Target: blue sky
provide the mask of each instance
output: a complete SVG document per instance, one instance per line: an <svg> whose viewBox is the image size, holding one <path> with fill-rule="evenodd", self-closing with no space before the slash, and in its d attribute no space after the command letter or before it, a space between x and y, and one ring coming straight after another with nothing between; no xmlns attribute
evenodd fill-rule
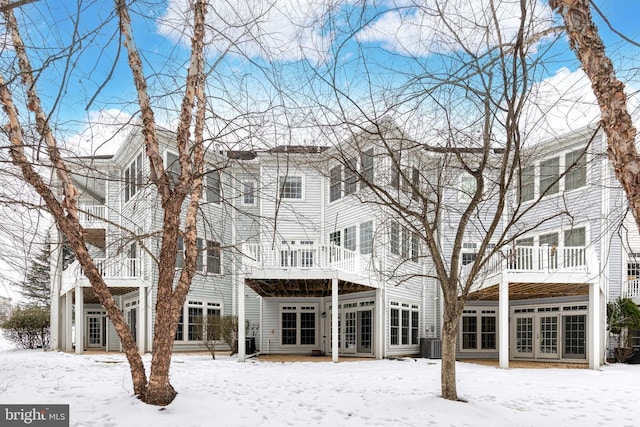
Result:
<svg viewBox="0 0 640 427"><path fill-rule="evenodd" d="M358 78L366 62L375 77L376 90L403 80L402 71L437 63L437 57L409 47L429 45L430 49L447 54L446 48L440 48L424 40L434 37L433 32L413 31L411 18L416 12L407 8L405 22L397 27L392 14L381 14L371 21L368 31L348 41L337 56L335 49L347 22L354 19L348 12L359 11L354 0L338 0L338 22L326 20L326 0L278 0L268 7L266 1L216 1L208 16L210 24L217 29L223 29L225 24L251 14L261 16L260 26L252 26L252 35L259 37L259 44L242 35L243 26L227 27L220 36L210 33L208 62L213 63L218 52L228 47L228 37L239 41L242 51L250 58L229 54L214 72L210 81L210 96L218 101L217 107L231 115L243 106L262 105L282 101L276 92L283 87L291 93L308 93L311 73L324 71L327 65L339 64L338 80L350 94L366 89L371 82ZM78 50L48 65L38 80L38 86L49 109L58 102L53 118L61 131L68 135L85 129L87 121L108 120L122 111L125 117L138 111L125 49L120 49L112 0L95 0L81 3L52 0L40 0L18 11L28 37L36 48L30 50L33 60L61 53L61 48L70 46L76 23L78 32L84 39ZM188 56L183 13L185 0L151 0L133 3L134 34L145 59L145 69L153 93L157 95L180 90ZM640 28L637 24L640 8L638 0L596 0L596 4L616 29L632 39L640 41ZM639 49L612 33L596 13L595 17L608 49L623 79L634 79ZM556 44L539 78L551 77L563 67L575 72L579 65L564 41ZM160 123L171 124L179 101L178 96L154 98ZM406 6L411 0L380 0L378 8L369 10L370 14L395 6ZM517 5L512 0L505 0L505 22ZM529 0L541 13L545 14L546 0ZM460 1L462 11L471 10L480 1ZM358 48L369 58L357 60ZM316 81L314 88L317 92L327 93ZM67 59L74 69L64 74ZM5 51L2 56L10 59L10 52ZM467 36L473 38L473 30Z"/></svg>

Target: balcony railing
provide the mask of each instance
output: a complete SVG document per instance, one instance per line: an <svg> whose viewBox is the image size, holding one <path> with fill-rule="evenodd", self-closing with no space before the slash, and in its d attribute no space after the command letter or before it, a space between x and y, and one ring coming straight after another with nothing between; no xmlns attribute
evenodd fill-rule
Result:
<svg viewBox="0 0 640 427"><path fill-rule="evenodd" d="M333 245L313 245L279 246L256 244L243 244L244 264L256 268L314 269L329 268L356 274L367 275L372 269L370 256L363 256L357 252Z"/></svg>
<svg viewBox="0 0 640 427"><path fill-rule="evenodd" d="M481 275L487 277L502 272L588 272L588 250L584 247L575 247L551 246L545 245L543 246L517 246L504 249L490 258L483 269ZM467 270L471 266L466 266Z"/></svg>
<svg viewBox="0 0 640 427"><path fill-rule="evenodd" d="M82 225L86 227L96 226L99 223L104 223L106 216L106 205L80 205L78 210L82 211L79 214L79 219Z"/></svg>
<svg viewBox="0 0 640 427"><path fill-rule="evenodd" d="M636 280L627 281L623 283L622 296L626 298L640 298L640 279L634 279Z"/></svg>
<svg viewBox="0 0 640 427"><path fill-rule="evenodd" d="M141 278L143 277L143 266L142 259L138 258L134 259L130 258L123 259L113 258L93 258L94 262L99 272L103 278L108 279L118 278L118 279ZM67 269L69 271L78 271L84 277L84 272L78 263L76 262Z"/></svg>

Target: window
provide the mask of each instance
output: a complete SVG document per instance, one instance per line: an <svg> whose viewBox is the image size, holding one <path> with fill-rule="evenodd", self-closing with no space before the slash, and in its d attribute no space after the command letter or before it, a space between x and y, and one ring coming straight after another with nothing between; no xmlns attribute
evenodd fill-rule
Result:
<svg viewBox="0 0 640 427"><path fill-rule="evenodd" d="M492 309L480 310L471 309L463 311L462 321L461 336L462 350L497 350L497 322L496 311Z"/></svg>
<svg viewBox="0 0 640 427"><path fill-rule="evenodd" d="M559 190L559 157L555 157L550 159L545 160L540 163L540 194L545 195L556 194Z"/></svg>
<svg viewBox="0 0 640 427"><path fill-rule="evenodd" d="M564 246L571 247L584 247L586 244L586 240L585 227L575 228L568 231L565 231L564 236Z"/></svg>
<svg viewBox="0 0 640 427"><path fill-rule="evenodd" d="M419 340L419 306L414 304L392 302L390 310L390 345L417 345Z"/></svg>
<svg viewBox="0 0 640 427"><path fill-rule="evenodd" d="M411 248L411 259L414 263L419 261L419 237L417 233L412 233Z"/></svg>
<svg viewBox="0 0 640 427"><path fill-rule="evenodd" d="M209 339L219 339L219 331L216 330L220 324L215 320L220 318L222 314L222 304L215 302L207 302L199 300L188 300L180 316L177 327L175 338L176 341L201 341L206 333Z"/></svg>
<svg viewBox="0 0 640 427"><path fill-rule="evenodd" d="M205 324L206 334L209 341L222 339L221 330L220 320L221 316L221 305L218 303L207 303L207 311Z"/></svg>
<svg viewBox="0 0 640 427"><path fill-rule="evenodd" d="M207 255L206 270L208 273L221 274L221 256L220 243L212 241L207 241L207 246L206 253Z"/></svg>
<svg viewBox="0 0 640 427"><path fill-rule="evenodd" d="M391 157L391 169L390 186L395 189L400 190L400 177L401 173L400 156L399 154Z"/></svg>
<svg viewBox="0 0 640 427"><path fill-rule="evenodd" d="M356 249L356 229L355 225L350 227L344 229L344 248L348 250L355 251Z"/></svg>
<svg viewBox="0 0 640 427"><path fill-rule="evenodd" d="M412 181L411 196L413 200L417 200L419 199L420 191L420 173L417 167L412 167Z"/></svg>
<svg viewBox="0 0 640 427"><path fill-rule="evenodd" d="M289 176L285 177L280 177L280 196L284 199L292 199L299 200L303 199L303 182L302 177L298 176Z"/></svg>
<svg viewBox="0 0 640 427"><path fill-rule="evenodd" d="M347 159L346 165L344 173L344 196L355 193L357 189L357 167L356 158L351 158Z"/></svg>
<svg viewBox="0 0 640 427"><path fill-rule="evenodd" d="M253 205L255 202L255 185L254 181L242 181L242 203L245 205Z"/></svg>
<svg viewBox="0 0 640 427"><path fill-rule="evenodd" d="M473 242L463 242L462 248L461 259L462 265L466 265L471 263L475 261L477 256L477 243Z"/></svg>
<svg viewBox="0 0 640 427"><path fill-rule="evenodd" d="M402 230L402 244L401 249L402 253L402 257L406 259L409 257L410 248L411 244L411 234L409 230L405 227L403 227Z"/></svg>
<svg viewBox="0 0 640 427"><path fill-rule="evenodd" d="M197 238L196 242L197 246L196 267L197 271L203 272L204 270L204 243L202 239L198 238Z"/></svg>
<svg viewBox="0 0 640 427"><path fill-rule="evenodd" d="M206 186L205 190L206 198L207 202L220 204L221 198L220 175L218 171L208 171L205 176L206 176Z"/></svg>
<svg viewBox="0 0 640 427"><path fill-rule="evenodd" d="M546 245L550 247L548 254L544 256L541 261L544 263L548 262L550 268L558 268L558 260L557 247L559 243L558 233L547 233L549 234L539 235L539 245L542 246ZM544 259L545 256L549 259Z"/></svg>
<svg viewBox="0 0 640 427"><path fill-rule="evenodd" d="M410 318L409 311L405 310L401 310L401 341L402 345L409 345L410 322Z"/></svg>
<svg viewBox="0 0 640 427"><path fill-rule="evenodd" d="M462 349L477 349L477 316L462 316Z"/></svg>
<svg viewBox="0 0 640 427"><path fill-rule="evenodd" d="M540 246L545 245L554 246L558 246L558 233L547 233L549 234L540 235L539 238L539 244Z"/></svg>
<svg viewBox="0 0 640 427"><path fill-rule="evenodd" d="M339 165L331 169L330 172L329 198L330 202L340 199L342 196L342 167Z"/></svg>
<svg viewBox="0 0 640 427"><path fill-rule="evenodd" d="M170 182L174 185L177 184L179 177L181 173L181 164L180 166L178 155L171 152L166 152L166 166L167 164L166 170L168 174Z"/></svg>
<svg viewBox="0 0 640 427"><path fill-rule="evenodd" d="M640 262L631 262L631 261L627 263L627 280L634 280L640 278Z"/></svg>
<svg viewBox="0 0 640 427"><path fill-rule="evenodd" d="M315 321L316 315L315 311L307 311L309 310L300 312L300 324L301 326L300 331L301 345L311 345L315 344Z"/></svg>
<svg viewBox="0 0 640 427"><path fill-rule="evenodd" d="M396 222L392 222L390 226L390 249L391 253L396 255L400 255L400 225Z"/></svg>
<svg viewBox="0 0 640 427"><path fill-rule="evenodd" d="M281 306L281 345L295 345L312 346L316 345L317 337L317 307L314 305L295 304Z"/></svg>
<svg viewBox="0 0 640 427"><path fill-rule="evenodd" d="M132 163L125 170L124 175L125 195L124 193L125 202L131 199L142 186L143 182L142 175L142 169L143 157L141 152Z"/></svg>
<svg viewBox="0 0 640 427"><path fill-rule="evenodd" d="M533 165L522 168L520 176L519 197L519 202L521 203L526 201L533 200L535 195L535 169Z"/></svg>
<svg viewBox="0 0 640 427"><path fill-rule="evenodd" d="M178 321L176 332L174 339L176 341L183 341L184 339L184 316L182 312Z"/></svg>
<svg viewBox="0 0 640 427"><path fill-rule="evenodd" d="M329 241L331 245L332 244L336 246L341 246L341 232L339 231L334 232L330 233L329 237Z"/></svg>
<svg viewBox="0 0 640 427"><path fill-rule="evenodd" d="M414 345L418 344L419 332L419 312L416 310L412 310L411 313L411 344Z"/></svg>
<svg viewBox="0 0 640 427"><path fill-rule="evenodd" d="M586 154L582 149L565 154L565 167L566 171L564 179L565 179L565 189L567 191L579 188L586 185Z"/></svg>
<svg viewBox="0 0 640 427"><path fill-rule="evenodd" d="M373 183L374 178L373 159L374 152L372 148L361 153L361 179L363 183L360 188L366 188L367 184L365 183Z"/></svg>
<svg viewBox="0 0 640 427"><path fill-rule="evenodd" d="M481 349L497 349L497 342L496 337L497 333L496 316L481 316Z"/></svg>
<svg viewBox="0 0 640 427"><path fill-rule="evenodd" d="M365 254L371 254L373 247L373 225L372 221L368 221L360 224L360 253L364 255Z"/></svg>
<svg viewBox="0 0 640 427"><path fill-rule="evenodd" d="M469 203L473 197L476 191L477 183L475 178L471 175L464 173L460 178L459 190L458 195L458 201L463 202Z"/></svg>
<svg viewBox="0 0 640 427"><path fill-rule="evenodd" d="M205 240L198 238L196 241L197 248L196 267L197 271L217 274L221 274L221 253L220 244L221 243L207 240L205 245Z"/></svg>
<svg viewBox="0 0 640 427"><path fill-rule="evenodd" d="M204 318L203 311L202 302L189 301L188 314L187 341L197 341L202 340L203 322Z"/></svg>
<svg viewBox="0 0 640 427"><path fill-rule="evenodd" d="M390 323L390 345L399 345L399 312L400 312L398 308L391 308Z"/></svg>
<svg viewBox="0 0 640 427"><path fill-rule="evenodd" d="M294 311L289 311L283 308L282 317L282 325L281 330L282 342L281 340L282 345L296 345L297 325L297 313Z"/></svg>
<svg viewBox="0 0 640 427"><path fill-rule="evenodd" d="M177 243L176 269L177 268L182 268L184 263L184 241L182 236L178 236Z"/></svg>

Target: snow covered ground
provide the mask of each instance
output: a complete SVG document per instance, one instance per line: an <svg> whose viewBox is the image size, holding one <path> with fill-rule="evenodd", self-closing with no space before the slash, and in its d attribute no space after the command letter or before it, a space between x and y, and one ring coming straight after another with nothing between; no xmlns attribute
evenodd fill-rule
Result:
<svg viewBox="0 0 640 427"><path fill-rule="evenodd" d="M608 365L597 371L573 369L514 369L506 370L467 363L457 364L459 395L469 403L446 401L439 397L440 362L435 360L415 359L347 362L341 363L276 363L251 360L243 364L228 356L213 361L208 355L174 355L172 369L172 383L179 393L175 401L165 409L145 405L132 396L131 380L125 358L121 354L77 355L37 350L15 350L0 338L0 403L41 404L70 404L71 426L123 427L256 426L464 426L631 426L640 424L637 402L640 395L640 365Z"/></svg>

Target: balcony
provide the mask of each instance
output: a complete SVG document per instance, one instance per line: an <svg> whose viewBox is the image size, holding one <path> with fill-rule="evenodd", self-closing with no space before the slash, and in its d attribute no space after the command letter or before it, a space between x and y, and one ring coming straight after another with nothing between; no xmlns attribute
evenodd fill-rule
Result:
<svg viewBox="0 0 640 427"><path fill-rule="evenodd" d="M588 283L593 280L598 269L598 261L593 250L585 247L544 246L518 246L506 248L491 257L479 273L474 291L499 283L503 276L508 282L534 283ZM464 266L462 277L468 276L471 267L471 264Z"/></svg>
<svg viewBox="0 0 640 427"><path fill-rule="evenodd" d="M94 258L94 262L99 272L109 287L134 287L147 286L143 284L144 273L142 258ZM62 291L65 292L72 288L77 284L81 286L91 286L83 271L78 261L74 261L63 273L62 284Z"/></svg>
<svg viewBox="0 0 640 427"><path fill-rule="evenodd" d="M623 281L622 294L622 298L629 298L633 300L638 304L640 301L640 279L636 279L624 282Z"/></svg>
<svg viewBox="0 0 640 427"><path fill-rule="evenodd" d="M82 226L87 229L98 228L105 228L106 224L106 215L107 209L105 205L79 205L79 219Z"/></svg>
<svg viewBox="0 0 640 427"><path fill-rule="evenodd" d="M281 278L297 276L313 277L317 278L326 277L332 272L340 272L348 275L372 278L374 270L373 260L370 255L365 255L334 245L311 245L279 246L260 244L244 244L241 249L244 255L243 262L244 266L248 268L251 276L261 276L265 278Z"/></svg>

